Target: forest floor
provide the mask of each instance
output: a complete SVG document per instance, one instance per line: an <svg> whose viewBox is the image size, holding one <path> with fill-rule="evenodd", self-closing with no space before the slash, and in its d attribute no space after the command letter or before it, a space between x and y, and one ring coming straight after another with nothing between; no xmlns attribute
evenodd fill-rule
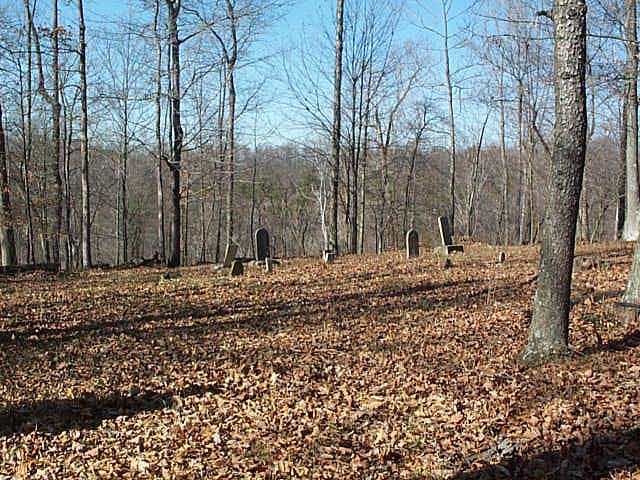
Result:
<svg viewBox="0 0 640 480"><path fill-rule="evenodd" d="M318 259L283 260L272 274L253 268L240 278L213 273L211 265L180 269L178 278L164 279L164 269L144 268L61 275L37 273L0 277L0 478L237 478L431 479L514 478L640 478L640 325L618 321L616 307L626 283L633 245L620 243L578 247L578 253L589 257L574 275L570 336L573 355L545 367L527 368L516 362L526 343L538 267L538 249L530 247L508 248L505 265L496 264L498 248L469 244L448 269L424 246L421 257L406 261L401 252L360 257L346 256L327 266Z"/></svg>

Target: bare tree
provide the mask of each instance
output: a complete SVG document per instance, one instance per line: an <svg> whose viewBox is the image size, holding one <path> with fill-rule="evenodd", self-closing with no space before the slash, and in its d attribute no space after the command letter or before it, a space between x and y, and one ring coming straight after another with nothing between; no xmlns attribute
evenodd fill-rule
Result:
<svg viewBox="0 0 640 480"><path fill-rule="evenodd" d="M153 32L154 45L156 52L154 106L155 110L154 132L155 136L156 174L157 235L157 239L159 252L159 259L164 263L166 256L165 233L164 208L164 196L162 172L162 167L164 160L164 155L161 128L162 112L161 108L162 90L162 46L159 29L160 4L160 0L154 0Z"/></svg>
<svg viewBox="0 0 640 480"><path fill-rule="evenodd" d="M180 187L181 161L183 138L183 132L181 120L180 61L180 48L181 42L178 32L178 19L182 0L165 0L168 11L168 28L171 57L171 91L170 96L172 135L171 156L169 165L172 176L172 209L171 232L171 251L166 265L170 267L178 267L181 262L181 212L180 208L181 192Z"/></svg>
<svg viewBox="0 0 640 480"><path fill-rule="evenodd" d="M576 226L585 157L587 124L585 82L586 56L586 17L587 9L585 0L554 0L552 12L540 12L552 18L554 25L554 73L555 115L554 140L551 167L551 182L547 196L542 239L540 268L528 343L522 359L528 362L542 361L568 352L568 345L571 278L575 245Z"/></svg>
<svg viewBox="0 0 640 480"><path fill-rule="evenodd" d="M627 58L625 72L625 109L626 116L625 120L626 136L625 154L626 176L625 209L625 219L623 229L622 238L627 241L637 240L639 236L640 224L640 192L638 166L638 96L637 92L638 66L637 21L637 7L636 0L625 0L625 33Z"/></svg>
<svg viewBox="0 0 640 480"><path fill-rule="evenodd" d="M332 136L331 134L332 155L331 153L333 175L332 182L331 227L331 238L332 246L337 255L339 253L338 234L338 222L340 166L341 119L341 93L342 67L344 12L344 0L337 0L336 7L336 23L335 46L333 111Z"/></svg>
<svg viewBox="0 0 640 480"><path fill-rule="evenodd" d="M8 181L7 162L7 156L2 103L0 101L0 185L1 193L0 197L1 201L0 218L0 248L2 255L2 266L12 266L17 263L17 259L12 210L10 196L10 189Z"/></svg>
<svg viewBox="0 0 640 480"><path fill-rule="evenodd" d="M449 218L452 232L452 235L455 230L455 187L456 165L456 139L455 122L453 102L453 94L452 79L450 67L449 37L448 26L449 23L448 18L452 3L452 0L441 0L441 5L443 25L444 58L445 70L445 78L447 90L447 97L449 117L449 141L450 145L449 156L449 184L450 206Z"/></svg>
<svg viewBox="0 0 640 480"><path fill-rule="evenodd" d="M91 249L91 221L90 198L89 169L88 121L87 81L86 62L86 43L85 34L86 30L84 16L83 0L78 0L79 40L79 64L80 84L81 106L81 122L80 133L81 141L82 173L81 177L82 189L82 211L81 215L82 235L82 267L86 269L90 268L92 264Z"/></svg>

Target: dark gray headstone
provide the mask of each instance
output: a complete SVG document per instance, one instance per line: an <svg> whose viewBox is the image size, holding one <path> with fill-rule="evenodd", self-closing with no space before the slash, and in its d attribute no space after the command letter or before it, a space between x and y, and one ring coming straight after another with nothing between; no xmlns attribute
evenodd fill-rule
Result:
<svg viewBox="0 0 640 480"><path fill-rule="evenodd" d="M457 245L453 244L452 232L448 217L444 216L438 216L438 223L440 234L441 241L442 245L439 249L444 255L448 255L453 252L464 252L464 248L463 245Z"/></svg>
<svg viewBox="0 0 640 480"><path fill-rule="evenodd" d="M231 276L238 276L243 275L244 271L244 267L241 261L239 260L234 260L231 265L231 268L229 274Z"/></svg>
<svg viewBox="0 0 640 480"><path fill-rule="evenodd" d="M450 225L448 217L444 216L438 216L438 222L441 240L443 246L452 245L453 243L451 226Z"/></svg>
<svg viewBox="0 0 640 480"><path fill-rule="evenodd" d="M255 231L255 236L256 254L255 256L257 261L261 261L270 256L270 250L269 235L267 229L261 228Z"/></svg>
<svg viewBox="0 0 640 480"><path fill-rule="evenodd" d="M232 263L234 260L236 255L237 249L237 245L233 244L230 244L226 246L225 255L223 265L224 268L230 268Z"/></svg>
<svg viewBox="0 0 640 480"><path fill-rule="evenodd" d="M407 259L417 257L419 256L419 239L417 231L414 229L410 229L406 235L406 251Z"/></svg>

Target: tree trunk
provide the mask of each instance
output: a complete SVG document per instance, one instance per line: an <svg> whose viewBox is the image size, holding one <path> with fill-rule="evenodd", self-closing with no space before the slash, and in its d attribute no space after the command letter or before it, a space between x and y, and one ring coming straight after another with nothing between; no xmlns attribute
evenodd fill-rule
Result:
<svg viewBox="0 0 640 480"><path fill-rule="evenodd" d="M88 137L88 110L87 91L86 68L86 48L83 0L78 0L79 34L79 59L80 81L81 105L81 127L80 131L81 145L81 165L82 177L81 181L82 199L81 227L82 229L82 269L88 269L92 266L91 245L91 224L90 201L89 166Z"/></svg>
<svg viewBox="0 0 640 480"><path fill-rule="evenodd" d="M503 236L502 245L509 245L509 219L510 221L508 200L509 194L509 180L510 182L509 168L507 160L506 137L505 128L506 124L505 117L504 79L504 74L502 69L499 79L500 124L500 155L503 172L502 200L501 211L501 225L500 234Z"/></svg>
<svg viewBox="0 0 640 480"><path fill-rule="evenodd" d="M1 190L0 231L0 245L2 253L2 266L13 266L17 264L17 260L14 229L14 223L10 198L10 190L8 182L7 161L6 142L5 138L3 112L1 101L0 104L0 186Z"/></svg>
<svg viewBox="0 0 640 480"><path fill-rule="evenodd" d="M183 136L181 121L180 64L180 45L177 22L180 9L180 0L166 0L168 11L168 22L169 40L171 51L171 92L170 99L173 136L170 168L172 175L172 207L171 238L172 242L170 256L167 262L167 267L178 267L181 262L181 218L180 203L181 199L180 182L181 157Z"/></svg>
<svg viewBox="0 0 640 480"><path fill-rule="evenodd" d="M545 361L554 356L568 353L568 341L571 280L575 243L576 224L585 158L587 125L585 81L586 47L586 0L554 0L552 13L554 24L554 82L555 104L554 148L551 163L551 181L547 195L541 251L541 261L528 343L522 359L527 362Z"/></svg>
<svg viewBox="0 0 640 480"><path fill-rule="evenodd" d="M626 180L626 137L627 133L626 122L626 94L622 101L622 111L620 131L620 144L618 161L619 163L619 174L617 184L617 188L618 196L616 204L616 210L613 240L618 240L622 238L622 234L625 220L625 202Z"/></svg>
<svg viewBox="0 0 640 480"><path fill-rule="evenodd" d="M56 189L55 194L56 201L55 206L55 233L53 245L53 262L60 265L60 242L62 235L63 213L63 202L62 179L60 174L61 146L61 133L60 118L61 114L60 93L59 33L58 14L58 0L53 0L53 24L52 28L53 48L52 65L54 86L53 87L53 95L51 103L53 119L54 151L54 161L52 167L54 180Z"/></svg>
<svg viewBox="0 0 640 480"><path fill-rule="evenodd" d="M155 93L155 126L156 170L156 197L157 219L157 239L159 252L159 258L162 263L166 258L165 223L164 218L164 196L162 172L162 166L164 158L161 129L161 115L162 79L162 47L160 37L158 30L159 24L160 0L156 0L154 4L154 20L153 27L154 43L156 52Z"/></svg>
<svg viewBox="0 0 640 480"><path fill-rule="evenodd" d="M33 68L32 59L32 14L29 0L24 0L26 40L27 69L26 76L26 98L27 96L26 111L23 106L23 119L26 118L23 122L23 158L21 170L25 196L25 216L27 220L27 263L35 263L35 249L32 208L30 179L29 174L33 149L33 137L32 120L33 102L32 79Z"/></svg>
<svg viewBox="0 0 640 480"><path fill-rule="evenodd" d="M233 242L234 228L234 195L235 173L235 113L236 95L234 73L235 61L233 64L229 64L227 74L228 102L227 149L227 175L226 220L226 244L229 245Z"/></svg>
<svg viewBox="0 0 640 480"><path fill-rule="evenodd" d="M627 58L625 71L626 135L625 157L626 161L626 195L625 218L622 238L626 241L634 241L639 239L640 219L640 194L638 170L638 98L637 94L638 60L636 0L625 0L625 21Z"/></svg>
<svg viewBox="0 0 640 480"><path fill-rule="evenodd" d="M456 165L456 138L453 99L452 81L451 77L449 51L448 22L448 8L445 0L441 0L443 24L443 31L445 66L445 77L447 89L447 95L449 119L449 138L450 142L449 161L449 192L450 210L449 217L451 230L451 234L454 235L455 229L455 187Z"/></svg>
<svg viewBox="0 0 640 480"><path fill-rule="evenodd" d="M343 37L343 26L344 0L337 0L336 7L336 26L335 49L334 78L333 115L332 138L332 167L333 171L332 186L331 236L332 247L337 255L339 253L338 234L338 215L340 164L341 117L341 91L342 69Z"/></svg>

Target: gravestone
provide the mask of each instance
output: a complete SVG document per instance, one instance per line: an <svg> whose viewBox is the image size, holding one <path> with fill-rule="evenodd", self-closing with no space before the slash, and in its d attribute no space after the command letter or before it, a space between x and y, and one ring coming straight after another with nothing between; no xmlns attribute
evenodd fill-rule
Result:
<svg viewBox="0 0 640 480"><path fill-rule="evenodd" d="M233 260L229 274L231 276L238 276L243 275L244 271L244 267L241 261L239 260Z"/></svg>
<svg viewBox="0 0 640 480"><path fill-rule="evenodd" d="M267 230L263 228L261 228L255 231L255 238L256 252L255 257L257 261L262 261L266 258L271 256L270 251L269 234Z"/></svg>
<svg viewBox="0 0 640 480"><path fill-rule="evenodd" d="M406 251L407 259L413 258L419 256L419 239L417 231L414 229L410 229L406 235Z"/></svg>
<svg viewBox="0 0 640 480"><path fill-rule="evenodd" d="M447 255L452 252L463 252L464 250L463 245L457 245L453 244L452 231L449 221L448 217L444 216L438 216L438 223L442 245L440 248L443 253Z"/></svg>
<svg viewBox="0 0 640 480"><path fill-rule="evenodd" d="M323 253L323 259L326 264L333 263L336 258L336 253L332 250L325 250Z"/></svg>
<svg viewBox="0 0 640 480"><path fill-rule="evenodd" d="M235 258L237 250L237 245L233 244L230 244L226 246L225 255L223 265L224 268L230 268Z"/></svg>

